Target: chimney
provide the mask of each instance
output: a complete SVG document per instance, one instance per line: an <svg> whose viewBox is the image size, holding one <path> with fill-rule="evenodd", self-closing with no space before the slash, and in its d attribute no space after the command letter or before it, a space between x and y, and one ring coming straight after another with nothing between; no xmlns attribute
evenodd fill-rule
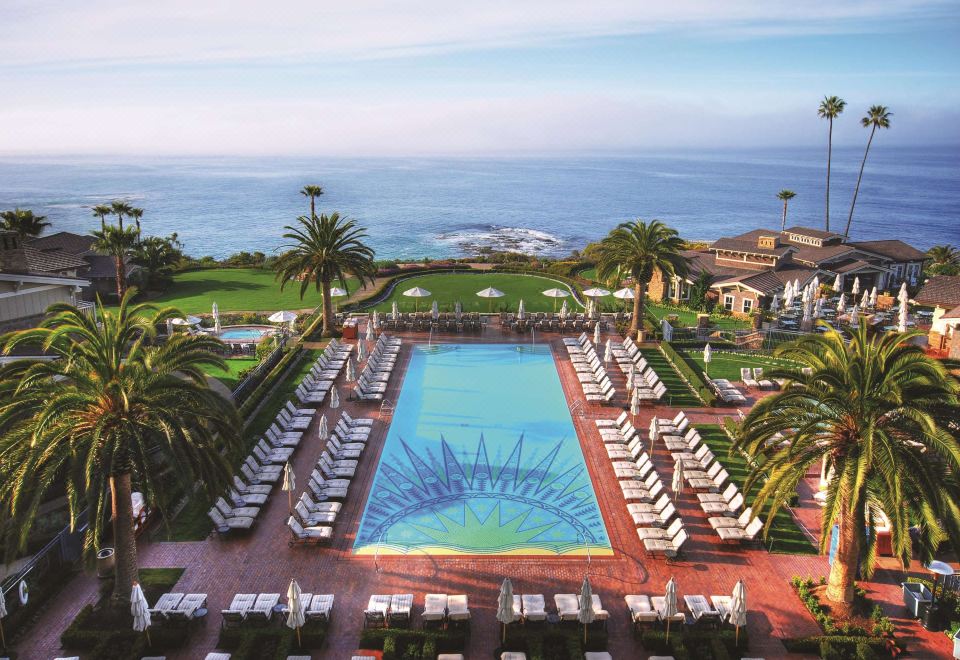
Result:
<svg viewBox="0 0 960 660"><path fill-rule="evenodd" d="M759 249L776 249L780 244L779 236L772 236L762 235L758 237L758 245L757 243Z"/></svg>
<svg viewBox="0 0 960 660"><path fill-rule="evenodd" d="M4 231L0 233L0 272L26 273L29 269L27 261L19 234L12 231Z"/></svg>

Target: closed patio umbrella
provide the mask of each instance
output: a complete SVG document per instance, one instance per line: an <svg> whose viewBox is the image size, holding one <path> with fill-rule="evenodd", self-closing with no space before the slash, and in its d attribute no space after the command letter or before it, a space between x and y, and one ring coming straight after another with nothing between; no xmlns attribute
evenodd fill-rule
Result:
<svg viewBox="0 0 960 660"><path fill-rule="evenodd" d="M773 298L772 298L770 306L770 311L775 314L778 310L780 305L780 299L778 294L774 294Z"/></svg>
<svg viewBox="0 0 960 660"><path fill-rule="evenodd" d="M660 615L667 619L666 636L667 641L669 640L670 624L671 620L677 613L677 593L676 584L672 576L666 586L664 597L664 608Z"/></svg>
<svg viewBox="0 0 960 660"><path fill-rule="evenodd" d="M560 312L559 312L561 320L565 320L568 314L568 307L567 302L568 301L564 300L561 306Z"/></svg>
<svg viewBox="0 0 960 660"><path fill-rule="evenodd" d="M478 297L489 299L488 311L492 311L492 299L503 297L507 294L493 287L489 287L476 293Z"/></svg>
<svg viewBox="0 0 960 660"><path fill-rule="evenodd" d="M815 274L812 283L812 292L815 296L819 291L820 285L819 276Z"/></svg>
<svg viewBox="0 0 960 660"><path fill-rule="evenodd" d="M876 307L878 294L877 288L875 285L870 292L870 298L869 302L871 307Z"/></svg>
<svg viewBox="0 0 960 660"><path fill-rule="evenodd" d="M636 371L636 364L631 360L630 368L628 373L627 384L627 389L631 390L635 388Z"/></svg>
<svg viewBox="0 0 960 660"><path fill-rule="evenodd" d="M391 319L396 321L399 317L398 305L396 301L393 301L391 308Z"/></svg>
<svg viewBox="0 0 960 660"><path fill-rule="evenodd" d="M860 306L865 309L868 307L870 298L868 291L864 290L860 302Z"/></svg>
<svg viewBox="0 0 960 660"><path fill-rule="evenodd" d="M601 339L601 332L599 322L594 328L593 338L593 342L596 347L599 347Z"/></svg>
<svg viewBox="0 0 960 660"><path fill-rule="evenodd" d="M842 276L839 274L837 274L832 287L835 291L841 291L843 286L842 281Z"/></svg>
<svg viewBox="0 0 960 660"><path fill-rule="evenodd" d="M844 313L846 308L846 294L841 292L837 306L837 315L838 317Z"/></svg>
<svg viewBox="0 0 960 660"><path fill-rule="evenodd" d="M799 278L795 278L793 282L793 289L794 297L795 297L801 293Z"/></svg>
<svg viewBox="0 0 960 660"><path fill-rule="evenodd" d="M518 320L523 320L525 317L525 307L522 298L519 303L518 308L517 316Z"/></svg>
<svg viewBox="0 0 960 660"><path fill-rule="evenodd" d="M414 287L403 292L402 295L406 297L410 297L414 298L415 302L415 311L418 311L418 299L424 297L429 297L431 294L431 292L422 288L418 287Z"/></svg>
<svg viewBox="0 0 960 660"><path fill-rule="evenodd" d="M438 302L434 299L431 306L431 316L433 320L437 320L439 316Z"/></svg>
<svg viewBox="0 0 960 660"><path fill-rule="evenodd" d="M858 276L856 276L853 283L851 291L853 295L858 295L860 292L860 281Z"/></svg>
<svg viewBox="0 0 960 660"><path fill-rule="evenodd" d="M318 438L321 443L325 443L329 438L329 430L328 426L327 417L325 412L321 417L318 427Z"/></svg>
<svg viewBox="0 0 960 660"><path fill-rule="evenodd" d="M683 463L681 459L677 459L674 466L674 470L671 487L675 495L679 495L682 491L683 486L684 472Z"/></svg>
<svg viewBox="0 0 960 660"><path fill-rule="evenodd" d="M301 644L300 629L305 623L305 610L301 590L295 579L291 579L287 594L288 615L286 621L286 626L297 631L298 647Z"/></svg>
<svg viewBox="0 0 960 660"><path fill-rule="evenodd" d="M909 298L906 289L906 284L904 283L900 290L898 298L899 302L898 319L898 332L906 332L908 325L908 314Z"/></svg>
<svg viewBox="0 0 960 660"><path fill-rule="evenodd" d="M212 304L212 315L214 323L214 330L215 334L220 335L222 331L220 319L218 306L215 300Z"/></svg>
<svg viewBox="0 0 960 660"><path fill-rule="evenodd" d="M329 407L332 409L338 409L340 406L340 399L337 387L333 386L330 391L330 402Z"/></svg>
<svg viewBox="0 0 960 660"><path fill-rule="evenodd" d="M366 341L370 341L371 342L376 340L376 336L374 330L374 324L372 318L367 324L366 328L365 337Z"/></svg>
<svg viewBox="0 0 960 660"><path fill-rule="evenodd" d="M7 613L5 599L1 588L0 591L0 648L6 649L5 637L3 629L2 619L6 617Z"/></svg>
<svg viewBox="0 0 960 660"><path fill-rule="evenodd" d="M817 319L823 316L823 298L817 298L814 310L813 316Z"/></svg>
<svg viewBox="0 0 960 660"><path fill-rule="evenodd" d="M350 358L347 362L346 367L346 374L345 374L347 382L354 382L356 379L356 368L354 359Z"/></svg>
<svg viewBox="0 0 960 660"><path fill-rule="evenodd" d="M570 295L569 292L558 288L552 288L547 290L543 291L543 295L550 297L554 299L554 311L556 311L557 305L557 299L566 297Z"/></svg>
<svg viewBox="0 0 960 660"><path fill-rule="evenodd" d="M497 612L496 616L497 620L503 624L502 642L505 641L506 630L506 626L514 621L513 602L513 593L512 584L509 578L505 578L502 584L499 595L498 600Z"/></svg>
<svg viewBox="0 0 960 660"><path fill-rule="evenodd" d="M357 343L357 357L358 361L363 361L366 357L366 348L364 342L361 341Z"/></svg>
<svg viewBox="0 0 960 660"><path fill-rule="evenodd" d="M295 474L289 461L287 461L284 466L283 473L282 490L288 492L288 510L292 511L292 494L296 487L296 481Z"/></svg>
<svg viewBox="0 0 960 660"><path fill-rule="evenodd" d="M711 347L708 342L704 347L703 357L705 368L705 373L709 376L709 365L712 360L712 351Z"/></svg>
<svg viewBox="0 0 960 660"><path fill-rule="evenodd" d="M630 412L633 418L634 422L636 418L640 411L640 400L639 389L634 388L631 395L630 408Z"/></svg>
<svg viewBox="0 0 960 660"><path fill-rule="evenodd" d="M609 338L605 341L604 361L605 365L609 364L613 357L612 352L612 348L611 343Z"/></svg>
<svg viewBox="0 0 960 660"><path fill-rule="evenodd" d="M850 313L850 323L852 327L859 327L859 316L860 312L858 303L854 305Z"/></svg>
<svg viewBox="0 0 960 660"><path fill-rule="evenodd" d="M462 304L458 299L455 303L455 319L458 324L461 320L462 316Z"/></svg>
<svg viewBox="0 0 960 660"><path fill-rule="evenodd" d="M786 309L792 307L794 295L792 286L789 282L785 288L784 295L784 305Z"/></svg>
<svg viewBox="0 0 960 660"><path fill-rule="evenodd" d="M898 300L908 299L907 284L905 280L901 285L898 295Z"/></svg>
<svg viewBox="0 0 960 660"><path fill-rule="evenodd" d="M150 643L148 628L151 624L151 617L148 604L141 587L138 582L134 582L130 598L131 613L133 617L133 630L137 632L146 632L148 646Z"/></svg>
<svg viewBox="0 0 960 660"><path fill-rule="evenodd" d="M595 614L592 604L592 591L589 578L585 576L581 587L580 598L580 608L578 614L578 621L584 625L584 642L586 642L587 636L587 626L595 620Z"/></svg>
<svg viewBox="0 0 960 660"><path fill-rule="evenodd" d="M802 321L807 322L811 320L812 316L812 302L809 298L803 302L803 316Z"/></svg>
<svg viewBox="0 0 960 660"><path fill-rule="evenodd" d="M740 627L747 625L746 587L742 579L736 583L733 590L730 605L730 623L735 626L736 630L735 637L735 643L738 644Z"/></svg>

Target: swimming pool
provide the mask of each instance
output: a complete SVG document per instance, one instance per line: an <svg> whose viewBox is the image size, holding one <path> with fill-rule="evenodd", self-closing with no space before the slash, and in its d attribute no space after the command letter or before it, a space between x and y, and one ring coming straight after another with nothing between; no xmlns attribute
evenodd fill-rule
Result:
<svg viewBox="0 0 960 660"><path fill-rule="evenodd" d="M353 548L354 554L407 554L544 555L613 554L549 346L532 347L509 344L456 344L414 348Z"/></svg>
<svg viewBox="0 0 960 660"><path fill-rule="evenodd" d="M257 341L266 333L262 330L254 328L229 328L224 330L219 336L220 340L247 341Z"/></svg>

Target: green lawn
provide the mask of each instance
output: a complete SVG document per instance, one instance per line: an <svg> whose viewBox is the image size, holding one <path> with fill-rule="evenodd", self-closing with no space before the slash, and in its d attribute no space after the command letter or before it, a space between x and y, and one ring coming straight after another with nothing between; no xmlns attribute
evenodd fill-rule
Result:
<svg viewBox="0 0 960 660"><path fill-rule="evenodd" d="M797 525L788 511L781 509L775 517L764 545L773 553L794 554L817 554L817 549ZM732 481L742 488L750 471L745 458L738 452L730 453L731 441L719 425L698 425L697 428L703 440L710 448L729 473ZM753 491L744 494L748 506L759 485Z"/></svg>
<svg viewBox="0 0 960 660"><path fill-rule="evenodd" d="M697 312L686 310L680 310L664 307L648 301L645 308L659 321L664 317L668 315L676 315L685 327L692 327L696 325L697 319ZM716 328L723 330L746 329L751 326L750 321L729 317L711 319L711 325Z"/></svg>
<svg viewBox="0 0 960 660"><path fill-rule="evenodd" d="M389 298L374 308L382 312L389 312L395 300L401 312L428 311L435 299L441 312L453 312L456 301L461 301L464 312L516 311L522 298L527 311L553 311L560 308L564 299L549 298L543 295L544 290L555 288L569 291L568 285L545 277L503 273L492 273L476 274L454 273L450 274L431 274L413 277L398 283ZM431 292L432 296L416 299L403 296L402 292L417 286ZM488 299L478 297L476 293L490 286L507 294L502 298ZM582 310L569 295L568 308Z"/></svg>
<svg viewBox="0 0 960 660"><path fill-rule="evenodd" d="M746 367L750 368L761 367L768 373L771 368L789 366L787 362L764 355L747 355L740 353L734 354L713 350L709 369L709 376L713 378L724 378L737 383L741 380L740 369ZM704 371L703 350L679 349L678 353L689 363L700 371Z"/></svg>
<svg viewBox="0 0 960 660"><path fill-rule="evenodd" d="M643 348L641 352L651 368L656 372L660 379L667 388L667 393L660 403L675 407L700 407L705 404L695 395L672 367L664 355L657 348Z"/></svg>
<svg viewBox="0 0 960 660"><path fill-rule="evenodd" d="M595 267L592 267L579 272L578 276L582 278L593 282L597 282L597 273Z"/></svg>
<svg viewBox="0 0 960 660"><path fill-rule="evenodd" d="M239 376L240 372L250 368L259 363L255 358L231 358L226 360L227 366L224 371L215 367L210 367L205 369L206 374L221 381L227 387L232 391L236 387L239 382Z"/></svg>
<svg viewBox="0 0 960 660"><path fill-rule="evenodd" d="M153 303L176 306L185 314L211 314L212 303L216 301L221 312L247 311L252 312L271 312L283 309L291 310L312 309L320 304L320 296L311 285L301 301L299 294L299 282L289 283L282 292L272 270L261 269L212 269L180 273L174 277L174 283L166 292L152 299ZM352 279L347 282L349 292L355 291L359 283Z"/></svg>

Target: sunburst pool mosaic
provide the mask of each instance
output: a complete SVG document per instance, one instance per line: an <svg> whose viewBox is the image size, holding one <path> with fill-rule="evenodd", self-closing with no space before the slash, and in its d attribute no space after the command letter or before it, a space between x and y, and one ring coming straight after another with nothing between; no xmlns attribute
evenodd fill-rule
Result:
<svg viewBox="0 0 960 660"><path fill-rule="evenodd" d="M549 346L500 344L415 346L353 549L355 554L406 555L427 554L507 555L611 555L612 550Z"/></svg>

